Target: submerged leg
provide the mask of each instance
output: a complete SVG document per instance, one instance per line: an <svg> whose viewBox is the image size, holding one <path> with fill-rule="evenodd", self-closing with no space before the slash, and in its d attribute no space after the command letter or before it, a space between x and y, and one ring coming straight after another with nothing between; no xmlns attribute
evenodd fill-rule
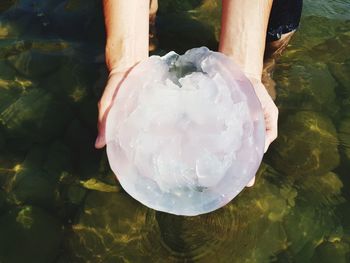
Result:
<svg viewBox="0 0 350 263"><path fill-rule="evenodd" d="M266 45L264 57L264 63L262 77L262 81L266 88L269 94L272 98L274 101L276 98L276 92L275 88L276 84L272 77L274 68L275 68L276 60L277 59L282 55L282 53L288 45L291 38L295 31L293 31L282 35L280 39L275 41L266 43Z"/></svg>

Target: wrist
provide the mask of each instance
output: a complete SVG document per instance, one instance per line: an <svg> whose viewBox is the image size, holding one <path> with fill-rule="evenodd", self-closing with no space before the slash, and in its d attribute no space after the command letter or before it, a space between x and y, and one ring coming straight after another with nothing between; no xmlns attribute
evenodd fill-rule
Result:
<svg viewBox="0 0 350 263"><path fill-rule="evenodd" d="M253 74L244 72L244 73L248 79L253 85L261 83L261 76L258 74Z"/></svg>
<svg viewBox="0 0 350 263"><path fill-rule="evenodd" d="M138 63L148 58L148 46L140 45L128 45L123 41L115 41L111 43L107 43L105 50L105 58L107 67L110 73L115 72L123 73L127 72ZM118 44L112 44L116 42Z"/></svg>
<svg viewBox="0 0 350 263"><path fill-rule="evenodd" d="M222 47L222 44L219 48L219 52L222 53L234 61L247 78L252 82L261 82L261 75L262 75L261 71L257 67L256 69L241 57L239 54L241 54L244 52L240 52L236 54L234 54L229 50Z"/></svg>
<svg viewBox="0 0 350 263"><path fill-rule="evenodd" d="M126 66L128 65L121 67L119 66L113 67L110 69L109 70L109 77L111 77L113 75L124 75L128 73L137 63L132 64L134 65Z"/></svg>

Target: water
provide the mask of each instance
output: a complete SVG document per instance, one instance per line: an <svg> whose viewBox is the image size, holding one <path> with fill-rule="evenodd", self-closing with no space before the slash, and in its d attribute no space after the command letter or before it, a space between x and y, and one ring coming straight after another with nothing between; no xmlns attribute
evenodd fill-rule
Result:
<svg viewBox="0 0 350 263"><path fill-rule="evenodd" d="M278 60L273 77L276 82L277 98L276 103L280 109L279 138L271 147L260 168L255 186L245 190L228 205L212 213L196 217L177 217L149 209L136 202L121 189L110 169L104 151L94 150L93 145L96 133L96 105L107 76L103 59L104 45L104 32L100 1L62 0L39 1L19 0L3 0L0 6L0 262L251 262L350 262L350 196L349 192L350 150L350 0L316 1L306 0L300 28L282 57ZM157 53L163 54L170 50L181 52L193 47L204 45L216 49L219 29L219 7L216 1L164 1L160 2Z"/></svg>

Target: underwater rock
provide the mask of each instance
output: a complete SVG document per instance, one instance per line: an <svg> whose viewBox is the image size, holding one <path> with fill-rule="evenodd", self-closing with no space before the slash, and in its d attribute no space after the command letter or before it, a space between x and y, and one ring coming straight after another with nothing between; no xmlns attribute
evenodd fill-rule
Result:
<svg viewBox="0 0 350 263"><path fill-rule="evenodd" d="M138 262L141 258L147 262L152 262L151 257L147 261L145 257L148 253L148 250L142 247L147 236L148 228L152 226L154 219L152 219L152 211L141 205L124 193L110 193L95 191L90 191L86 197L84 207L74 222L73 222L71 234L67 236L67 242L68 250L72 255L73 259L78 259L83 262L94 262L98 263L107 262L121 262L126 259L131 262ZM146 223L149 219L152 222Z"/></svg>
<svg viewBox="0 0 350 263"><path fill-rule="evenodd" d="M288 245L285 252L296 262L311 262L311 258L314 258L314 252L318 253L317 248L321 242L331 241L332 242L342 239L343 235L343 227L336 211L337 205L344 203L345 199L342 195L342 190L343 184L337 174L331 172L321 175L310 175L306 177L301 177L295 184L299 194L295 200L295 205L288 215L283 220L283 225L288 237Z"/></svg>
<svg viewBox="0 0 350 263"><path fill-rule="evenodd" d="M0 121L4 127L9 136L16 138L16 140L24 140L23 143L27 143L32 140L39 142L43 142L53 138L61 134L72 117L72 115L69 108L61 102L57 100L49 93L43 90L32 88L22 93L20 97L7 107L0 112Z"/></svg>
<svg viewBox="0 0 350 263"><path fill-rule="evenodd" d="M4 110L18 99L22 93L22 89L18 84L16 81L6 80L0 79L0 112Z"/></svg>
<svg viewBox="0 0 350 263"><path fill-rule="evenodd" d="M34 50L29 50L20 53L16 55L10 56L8 58L9 63L20 73L27 77L34 78L45 76L53 72L62 64L63 60L62 56L46 52L42 52Z"/></svg>
<svg viewBox="0 0 350 263"><path fill-rule="evenodd" d="M212 211L228 203L243 189L254 176L260 164L264 148L265 126L261 105L250 83L232 60L220 53L210 51L205 47L189 50L182 56L172 52L163 57L153 56L133 69L121 86L107 118L106 129L107 154L111 167L123 187L129 194L142 203L154 209L176 214L193 215Z"/></svg>
<svg viewBox="0 0 350 263"><path fill-rule="evenodd" d="M16 72L5 59L0 59L0 78L3 80L7 80L14 79L16 74Z"/></svg>
<svg viewBox="0 0 350 263"><path fill-rule="evenodd" d="M288 237L288 244L286 251L295 262L311 262L311 258L315 257L314 253L319 254L318 248L321 242L331 241L332 242L341 240L344 234L342 226L336 210L338 205L345 201L342 195L342 188L343 184L337 174L330 172L323 175L313 175L301 178L297 182L296 187L298 191L298 195L295 201L296 205L284 219L283 224Z"/></svg>
<svg viewBox="0 0 350 263"><path fill-rule="evenodd" d="M13 38L14 38L18 37L18 33L14 26L12 24L5 21L0 21L0 39Z"/></svg>
<svg viewBox="0 0 350 263"><path fill-rule="evenodd" d="M255 191L247 191L244 196L240 197L238 200L238 206L242 207L251 207L252 210L256 210L267 219L272 222L280 222L288 215L295 205L295 200L298 194L297 191L289 181L284 181L280 178L281 174L277 172L270 166L264 163L262 163L256 176L256 183L254 186ZM274 182L278 179L278 183Z"/></svg>
<svg viewBox="0 0 350 263"><path fill-rule="evenodd" d="M336 241L332 242L326 241L320 244L316 249L314 254L310 262L315 263L345 263L349 262L349 257L348 253L350 252L350 248L349 244L343 241Z"/></svg>
<svg viewBox="0 0 350 263"><path fill-rule="evenodd" d="M62 225L54 218L38 207L30 206L25 206L12 209L0 217L0 261L5 262L18 263L16 262L41 263L54 262L59 252L59 247L63 236Z"/></svg>
<svg viewBox="0 0 350 263"><path fill-rule="evenodd" d="M100 161L102 152L94 148L94 142L96 138L92 134L92 132L83 125L80 121L75 119L71 122L66 131L64 140L66 145L69 145L75 159L75 168L76 168L80 178L84 179L96 177L99 173L100 165Z"/></svg>
<svg viewBox="0 0 350 263"><path fill-rule="evenodd" d="M299 185L299 194L304 202L310 203L314 206L320 205L321 206L334 206L344 202L344 198L341 195L343 184L338 175L332 172L329 172L323 175L312 175L305 177L301 178Z"/></svg>
<svg viewBox="0 0 350 263"><path fill-rule="evenodd" d="M47 180L47 176L44 172L39 169L24 169L15 175L13 182L11 184L11 190L10 194L16 204L24 204L37 205L42 206L49 207L53 204L54 198L54 194L55 186Z"/></svg>
<svg viewBox="0 0 350 263"><path fill-rule="evenodd" d="M88 126L90 130L95 130L96 128L96 121L98 118L98 107L96 107L97 103L97 102L96 98L90 98L92 97L88 98L84 98L84 99L80 101L78 108L79 119L87 126Z"/></svg>
<svg viewBox="0 0 350 263"><path fill-rule="evenodd" d="M39 87L43 89L47 90L54 94L57 99L63 100L74 106L80 107L81 102L85 101L91 92L92 87L93 77L96 73L92 72L94 71L86 65L81 64L78 60L74 60L74 62L65 64L58 69L52 74L42 79ZM89 117L93 120L92 116Z"/></svg>
<svg viewBox="0 0 350 263"><path fill-rule="evenodd" d="M156 217L161 237L152 234L151 244L162 244L167 252L182 261L215 262L220 254L220 262L231 262L233 257L238 262L269 262L271 256L286 248L288 243L285 231L282 224L283 220L293 208L296 191L288 182L277 185L268 180L281 176L263 162L258 172L256 182L253 188L247 189L226 206L213 212L194 217L180 217L165 213L157 212ZM156 251L160 250L155 247Z"/></svg>
<svg viewBox="0 0 350 263"><path fill-rule="evenodd" d="M46 156L47 152L45 145L39 144L34 144L27 153L23 162L20 166L20 170L24 168L27 169L34 169L39 168L41 169Z"/></svg>
<svg viewBox="0 0 350 263"><path fill-rule="evenodd" d="M71 151L69 147L62 142L60 141L55 141L55 142L51 144L48 151L46 160L43 165L44 170L48 173L49 177L48 175L49 180L53 182L57 182L61 175L65 172L71 172L73 168L73 159Z"/></svg>
<svg viewBox="0 0 350 263"><path fill-rule="evenodd" d="M53 15L54 10L58 5L62 3L62 0L16 0L16 4L15 4L8 10L3 15L2 20L8 22L16 28L16 30L19 34L20 38L36 39L41 38L49 39L52 38L57 38L57 35L55 31ZM66 24L66 28L69 30L70 26L74 26L74 24Z"/></svg>
<svg viewBox="0 0 350 263"><path fill-rule="evenodd" d="M16 0L15 3L12 8L14 11L18 10L22 10L31 13L36 13L42 11L46 11L51 8L55 7L61 0ZM9 0L8 0L6 1L11 1Z"/></svg>
<svg viewBox="0 0 350 263"><path fill-rule="evenodd" d="M348 9L348 3L343 1L323 1L317 2L309 0L307 0L304 5L303 8L303 15L308 16L312 16L322 18L326 18L334 21L338 23L340 23L343 21L348 22L349 18Z"/></svg>
<svg viewBox="0 0 350 263"><path fill-rule="evenodd" d="M80 205L83 201L86 195L86 190L81 187L80 187L76 185L69 185L67 191L67 196L69 201L73 204Z"/></svg>
<svg viewBox="0 0 350 263"><path fill-rule="evenodd" d="M66 38L81 39L85 37L94 26L92 22L97 15L102 13L102 7L100 1L82 0L61 0L58 5L51 9L50 16L49 16L52 26L53 30L61 37ZM103 24L101 24L100 31L103 31ZM103 21L102 15L101 18L99 22ZM97 30L96 34L100 33Z"/></svg>
<svg viewBox="0 0 350 263"><path fill-rule="evenodd" d="M197 7L191 15L197 20L211 28L211 31L214 33L216 41L219 42L221 26L221 15L222 1L218 0L203 0L205 1L201 1L201 5Z"/></svg>
<svg viewBox="0 0 350 263"><path fill-rule="evenodd" d="M0 153L3 151L6 144L6 141L4 136L0 128Z"/></svg>
<svg viewBox="0 0 350 263"><path fill-rule="evenodd" d="M301 111L289 116L281 125L280 123L278 139L272 144L271 151L271 158L274 168L285 174L295 176L318 175L325 174L337 167L339 163L338 140L337 134L334 126L331 120L327 117L318 113L310 111Z"/></svg>
<svg viewBox="0 0 350 263"><path fill-rule="evenodd" d="M308 0L308 3L304 5L303 9L303 13L300 24L302 25L302 30L298 30L294 35L291 41L291 45L285 50L285 53L289 53L290 51L299 53L296 57L297 60L304 59L299 55L304 54L308 54L312 51L313 47L318 45L330 39L337 37L340 33L344 33L348 30L347 21L341 21L337 19L330 19L326 17L322 16L314 15L306 15L304 7L309 6L313 2ZM313 11L321 9L318 7L313 9ZM327 52L329 56L329 54L333 52L333 48L331 52ZM319 6L320 3L314 3ZM327 4L331 4L328 1Z"/></svg>
<svg viewBox="0 0 350 263"><path fill-rule="evenodd" d="M206 46L212 50L217 50L218 44L214 32L213 28L209 25L204 24L184 13L175 14L157 15L157 37L159 41L159 49L168 51L172 50L181 54L187 51L187 50L196 46ZM179 38L182 41L178 41Z"/></svg>
<svg viewBox="0 0 350 263"><path fill-rule="evenodd" d="M11 177L10 175L4 185L5 188L8 193L9 201L14 204L19 205L34 205L50 207L54 204L54 197L55 183L50 182L48 174L42 169L42 165L45 158L46 151L41 147L37 147L33 146L27 154L24 161L16 165L16 167Z"/></svg>
<svg viewBox="0 0 350 263"><path fill-rule="evenodd" d="M0 59L0 112L7 108L10 105L16 101L20 96L24 90L34 87L35 83L28 79L17 77L14 69L8 64L6 60Z"/></svg>
<svg viewBox="0 0 350 263"><path fill-rule="evenodd" d="M336 36L328 39L322 43L314 46L310 52L310 54L314 61L321 61L326 63L330 61L338 63L344 62L345 60L350 59L349 52L346 51L350 44L350 37L348 31L343 33L339 32L336 35Z"/></svg>
<svg viewBox="0 0 350 263"><path fill-rule="evenodd" d="M184 12L189 11L195 8L201 4L202 0L160 0L159 3L159 7L158 11L160 14L164 13L169 14L173 13Z"/></svg>
<svg viewBox="0 0 350 263"><path fill-rule="evenodd" d="M338 83L337 88L336 86L336 91L338 95L338 100L341 108L340 112L342 116L350 117L350 73L349 75L350 69L350 59L347 60L341 63L328 63L328 67L332 75Z"/></svg>
<svg viewBox="0 0 350 263"><path fill-rule="evenodd" d="M6 194L4 191L0 190L0 216L5 209L7 205L7 201Z"/></svg>
<svg viewBox="0 0 350 263"><path fill-rule="evenodd" d="M310 261L319 242L330 236L336 230L339 223L336 219L336 216L328 209L318 209L309 203L304 206L297 206L285 219L283 224L288 238L288 244L286 247L291 255L295 262L310 262Z"/></svg>
<svg viewBox="0 0 350 263"><path fill-rule="evenodd" d="M11 6L15 4L16 0L2 0L0 4L0 13L5 11L9 9L10 7L11 9Z"/></svg>
<svg viewBox="0 0 350 263"><path fill-rule="evenodd" d="M328 64L328 67L332 75L335 79L340 85L341 87L339 91L343 94L346 95L350 96L350 78L349 74L350 70L350 58L342 63L336 63L332 62Z"/></svg>
<svg viewBox="0 0 350 263"><path fill-rule="evenodd" d="M278 69L276 71L276 76L275 80L278 87L277 99L276 103L280 111L291 110L305 110L320 111L328 115L332 116L337 112L339 107L336 101L335 87L338 85L328 70L327 65L318 65L310 64L310 62L306 63L295 62L291 63L290 60L281 58L284 62L278 65Z"/></svg>
<svg viewBox="0 0 350 263"><path fill-rule="evenodd" d="M338 129L340 142L340 148L341 150L344 154L346 158L350 161L350 115L349 117L344 119L341 121Z"/></svg>
<svg viewBox="0 0 350 263"><path fill-rule="evenodd" d="M204 262L214 262L219 252L222 262L229 262L234 256L238 261L257 262L265 262L275 253L285 248L287 242L281 219L288 215L288 202L294 200L281 193L279 188L266 181L262 176L258 182L259 186L257 190L249 191L248 195L243 195L223 208L214 212L195 217L182 217L160 212L156 212L143 206L124 193L109 193L94 191L89 192L84 205L72 226L72 234L68 236L68 251L73 254L73 258L79 258L84 262L106 262L110 259L137 262L141 260L147 262L161 262L166 258L174 262L182 261L207 260ZM268 196L263 209L260 208L260 201L264 196ZM275 220L271 215L277 212L279 220ZM270 200L275 200L272 205L267 205ZM284 185L283 189L291 189L290 186ZM266 176L266 171L261 174Z"/></svg>
<svg viewBox="0 0 350 263"><path fill-rule="evenodd" d="M32 45L32 42L27 40L4 40L4 43L2 43L0 51L0 57L1 59L5 59L8 57L13 56L26 51L30 49Z"/></svg>

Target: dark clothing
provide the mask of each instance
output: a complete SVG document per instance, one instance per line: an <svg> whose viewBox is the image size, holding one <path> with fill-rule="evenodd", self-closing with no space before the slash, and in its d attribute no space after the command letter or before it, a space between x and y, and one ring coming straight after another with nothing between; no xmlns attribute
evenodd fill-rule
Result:
<svg viewBox="0 0 350 263"><path fill-rule="evenodd" d="M280 39L282 34L288 33L292 31L296 30L299 25L302 9L302 4L303 0L274 0L273 3L269 19L268 27L267 32L267 41L270 42L275 41Z"/></svg>

